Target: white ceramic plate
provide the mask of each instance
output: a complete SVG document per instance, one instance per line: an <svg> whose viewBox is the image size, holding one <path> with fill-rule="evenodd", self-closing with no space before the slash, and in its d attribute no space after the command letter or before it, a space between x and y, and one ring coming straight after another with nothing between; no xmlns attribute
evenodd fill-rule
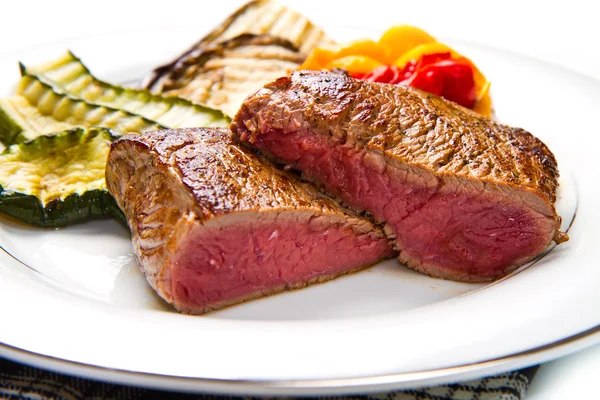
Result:
<svg viewBox="0 0 600 400"><path fill-rule="evenodd" d="M600 213L595 205L600 197L596 167L600 133L595 117L600 109L600 84L554 66L491 48L450 42L474 60L493 82L493 96L499 120L534 131L556 153L562 176L557 206L572 239L508 278L490 285L463 284L433 279L410 271L392 260L368 270L324 284L247 303L201 317L180 315L168 309L146 284L132 257L128 232L114 221L97 221L57 230L41 230L0 219L0 309L3 325L0 331L0 355L62 371L132 384L195 391L264 394L318 394L374 391L433 384L481 376L537 363L572 352L600 341L600 271L597 258ZM142 77L151 67L173 57L202 34L195 29L166 29L146 32L76 39L3 57L0 63L0 95L11 94L18 79L17 58L32 63L58 56L67 48L74 50L99 77L118 83ZM364 33L331 29L332 36L343 41Z"/></svg>

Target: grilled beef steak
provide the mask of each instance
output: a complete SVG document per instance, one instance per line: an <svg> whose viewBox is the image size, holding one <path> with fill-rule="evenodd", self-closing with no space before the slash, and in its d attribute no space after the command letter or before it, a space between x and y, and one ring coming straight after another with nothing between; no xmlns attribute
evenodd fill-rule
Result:
<svg viewBox="0 0 600 400"><path fill-rule="evenodd" d="M231 126L236 135L277 160L301 171L305 178L323 185L325 189L358 210L366 210L379 221L384 221L400 252L399 259L416 270L436 277L475 282L492 280L504 275L541 252L554 240L560 242L568 239L559 230L561 220L554 208L558 175L555 157L542 142L524 130L502 125L452 103L412 88L353 80L345 75L303 70L276 81L247 98Z"/></svg>
<svg viewBox="0 0 600 400"><path fill-rule="evenodd" d="M245 149L232 143L229 129L186 129L157 131L141 135L129 134L113 143L107 162L106 179L108 188L127 217L140 267L157 293L181 312L198 314L254 298L327 280L393 256L394 252L383 231L368 220L342 208L338 203L322 195L310 184L299 182L296 177L278 170Z"/></svg>

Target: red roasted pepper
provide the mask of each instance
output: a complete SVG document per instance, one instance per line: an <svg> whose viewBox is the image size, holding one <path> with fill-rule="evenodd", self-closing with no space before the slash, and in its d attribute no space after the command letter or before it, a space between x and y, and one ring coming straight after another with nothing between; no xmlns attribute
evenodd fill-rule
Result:
<svg viewBox="0 0 600 400"><path fill-rule="evenodd" d="M378 67L366 74L351 74L355 78L374 82L409 85L445 98L468 108L473 108L477 100L476 87L473 68L469 63L459 59L452 59L450 53L426 54L418 61L410 61L401 69L395 66L384 66Z"/></svg>

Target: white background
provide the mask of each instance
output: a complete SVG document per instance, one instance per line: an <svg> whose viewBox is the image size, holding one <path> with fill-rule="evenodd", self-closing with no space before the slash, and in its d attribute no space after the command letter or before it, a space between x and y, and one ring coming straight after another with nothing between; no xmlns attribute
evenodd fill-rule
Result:
<svg viewBox="0 0 600 400"><path fill-rule="evenodd" d="M600 81L600 15L593 1L492 1L387 1L343 2L306 0L302 1L279 0L308 15L316 23L325 27L329 25L354 27L359 26L371 27L382 31L393 24L408 23L419 26L440 38L457 39L486 44L524 54L574 70ZM198 1L168 0L143 2L107 0L100 2L30 0L25 2L4 2L0 27L0 57L10 57L10 51L51 42L70 37L125 32L143 28L178 26L194 26L198 17L208 10L215 15L215 25L242 2L238 0ZM597 377L600 376L600 346L542 366L527 398L533 400L590 398L595 395ZM199 26L197 38L190 38L191 44L210 27ZM183 50L185 43L176 45ZM559 102L561 93L555 93Z"/></svg>

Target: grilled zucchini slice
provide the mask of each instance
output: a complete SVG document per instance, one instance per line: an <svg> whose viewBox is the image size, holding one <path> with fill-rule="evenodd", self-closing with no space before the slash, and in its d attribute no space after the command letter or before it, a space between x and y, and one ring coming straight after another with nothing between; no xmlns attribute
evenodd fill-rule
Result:
<svg viewBox="0 0 600 400"><path fill-rule="evenodd" d="M167 97L152 94L147 90L128 88L110 84L94 77L82 61L71 52L68 52L58 59L32 67L26 67L21 63L21 73L25 76L32 76L49 85L57 92L81 99L87 102L128 112L145 118L167 128L206 127L227 127L231 121L221 111L202 106L181 98Z"/></svg>
<svg viewBox="0 0 600 400"><path fill-rule="evenodd" d="M14 121L18 120L18 116L25 116L20 122L19 128L13 129L12 138L8 140L7 135L3 135L6 145L28 141L45 134L56 132L56 122L64 123L63 127L84 127L99 126L115 130L117 132L142 132L165 128L155 122L137 115L121 110L90 103L63 93L55 91L50 85L31 75L24 75L21 79L17 89L18 94L26 100L27 104L20 100L13 104L19 103L19 107L8 116ZM5 108L4 115L8 114Z"/></svg>
<svg viewBox="0 0 600 400"><path fill-rule="evenodd" d="M13 145L0 155L0 212L23 222L42 227L55 227L68 225L94 217L118 215L119 211L114 200L107 191L104 177L106 162L111 143L118 136L109 130L101 128L86 129L76 128L49 135L41 136L33 140Z"/></svg>

